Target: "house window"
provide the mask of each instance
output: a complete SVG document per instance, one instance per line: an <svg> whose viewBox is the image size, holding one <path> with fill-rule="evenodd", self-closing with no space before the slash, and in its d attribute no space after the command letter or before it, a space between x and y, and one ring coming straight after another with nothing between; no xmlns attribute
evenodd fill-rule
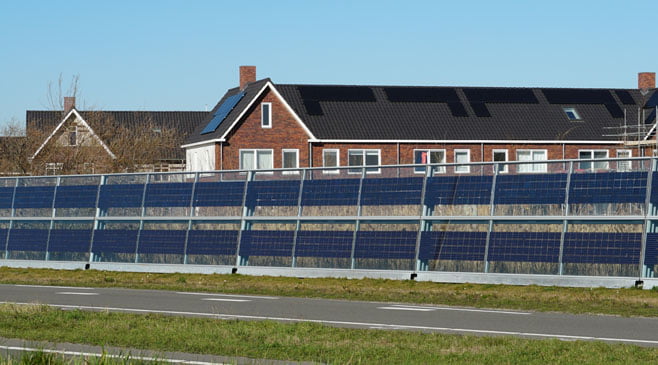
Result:
<svg viewBox="0 0 658 365"><path fill-rule="evenodd" d="M628 160L626 161L617 161L617 170L620 171L631 171L632 167L632 161ZM632 151L630 150L617 150L617 158L631 158L632 156Z"/></svg>
<svg viewBox="0 0 658 365"><path fill-rule="evenodd" d="M517 150L517 161L547 161L547 150L541 150L537 149L535 150ZM539 163L535 164L518 164L518 173L530 173L547 172L547 164L543 163Z"/></svg>
<svg viewBox="0 0 658 365"><path fill-rule="evenodd" d="M455 163L461 163L466 164L470 162L470 150L463 150L457 149L453 152L455 153L454 158ZM454 168L455 173L469 173L470 171L470 166L468 165L458 165Z"/></svg>
<svg viewBox="0 0 658 365"><path fill-rule="evenodd" d="M434 150L430 149L418 149L414 151L414 164L421 164L425 165L430 164L436 164L445 163L445 150L441 149ZM445 167L441 166L432 168L434 173L445 173ZM427 168L420 166L414 168L414 173L424 173Z"/></svg>
<svg viewBox="0 0 658 365"><path fill-rule="evenodd" d="M579 159L608 159L608 150L579 150ZM604 169L608 169L608 161L589 161L585 162L579 162L579 169L589 171L599 170Z"/></svg>
<svg viewBox="0 0 658 365"><path fill-rule="evenodd" d="M359 150L348 150L348 166L380 166L380 150L371 149L369 150L357 149ZM367 168L365 173L380 173L380 168ZM351 173L360 173L362 169L349 169L348 172Z"/></svg>
<svg viewBox="0 0 658 365"><path fill-rule="evenodd" d="M256 170L273 169L273 153L272 149L241 149L240 152L240 162L239 160L241 170Z"/></svg>
<svg viewBox="0 0 658 365"><path fill-rule="evenodd" d="M261 124L262 128L271 128L272 126L271 104L272 103L262 103L261 106Z"/></svg>
<svg viewBox="0 0 658 365"><path fill-rule="evenodd" d="M578 121L582 120L582 119L576 109L572 107L564 107L563 109L569 120L574 121Z"/></svg>
<svg viewBox="0 0 658 365"><path fill-rule="evenodd" d="M508 165L500 162L504 162L508 161L508 150L504 149L494 149L492 155L492 161L498 163L498 172L500 173L504 173L508 172Z"/></svg>
<svg viewBox="0 0 658 365"><path fill-rule="evenodd" d="M61 174L61 172L63 168L63 163L46 163L45 168L45 174L48 175L56 175Z"/></svg>
<svg viewBox="0 0 658 365"><path fill-rule="evenodd" d="M282 168L299 168L299 149L283 149L282 154ZM298 174L300 171L284 171L283 174Z"/></svg>
<svg viewBox="0 0 658 365"><path fill-rule="evenodd" d="M323 167L336 167L340 166L339 161L339 150L335 149L323 149ZM323 173L328 174L334 174L340 172L337 168L336 170L323 170Z"/></svg>
<svg viewBox="0 0 658 365"><path fill-rule="evenodd" d="M69 132L68 135L68 142L69 146L76 146L77 144L77 132L74 128L74 130Z"/></svg>

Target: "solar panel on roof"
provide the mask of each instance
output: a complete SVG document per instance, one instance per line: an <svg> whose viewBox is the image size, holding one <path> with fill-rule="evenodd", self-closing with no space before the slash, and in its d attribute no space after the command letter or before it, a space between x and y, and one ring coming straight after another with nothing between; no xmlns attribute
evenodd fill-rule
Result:
<svg viewBox="0 0 658 365"><path fill-rule="evenodd" d="M484 103L475 103L471 102L471 106L478 117L491 117L491 115L488 109Z"/></svg>
<svg viewBox="0 0 658 365"><path fill-rule="evenodd" d="M609 90L583 89L541 89L550 104L603 104L607 109L613 118L623 118L623 110L620 108Z"/></svg>
<svg viewBox="0 0 658 365"><path fill-rule="evenodd" d="M615 90L615 93L623 104L626 105L631 105L635 104L635 102L631 94L626 90Z"/></svg>
<svg viewBox="0 0 658 365"><path fill-rule="evenodd" d="M350 102L375 102L376 100L374 93L370 87L364 86L299 86L298 89L306 110L309 115L324 115L320 102L323 101Z"/></svg>
<svg viewBox="0 0 658 365"><path fill-rule="evenodd" d="M414 87L388 87L383 89L387 96L387 97L390 102L408 102L447 103L452 115L458 117L467 117L468 115L455 89L451 88Z"/></svg>
<svg viewBox="0 0 658 365"><path fill-rule="evenodd" d="M499 88L464 88L463 91L471 103L510 103L533 104L538 104L538 100L531 89Z"/></svg>
<svg viewBox="0 0 658 365"><path fill-rule="evenodd" d="M217 110L214 115L212 120L208 124L202 131L201 134L205 134L214 132L225 118L227 117L230 112L244 96L244 92L242 92L228 97Z"/></svg>

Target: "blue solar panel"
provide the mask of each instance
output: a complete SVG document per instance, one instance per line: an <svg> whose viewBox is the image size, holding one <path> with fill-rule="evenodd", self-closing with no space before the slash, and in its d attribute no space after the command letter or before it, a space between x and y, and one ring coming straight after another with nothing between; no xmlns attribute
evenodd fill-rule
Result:
<svg viewBox="0 0 658 365"><path fill-rule="evenodd" d="M648 233L646 239L645 265L652 267L658 264L658 233Z"/></svg>
<svg viewBox="0 0 658 365"><path fill-rule="evenodd" d="M12 229L9 236L8 251L36 251L45 252L48 238L48 229Z"/></svg>
<svg viewBox="0 0 658 365"><path fill-rule="evenodd" d="M441 205L484 204L489 204L491 196L492 176L439 176L429 178L427 182L425 202L428 206Z"/></svg>
<svg viewBox="0 0 658 365"><path fill-rule="evenodd" d="M397 259L415 259L415 251L417 232L411 231L358 231L357 236L354 256L357 258Z"/></svg>
<svg viewBox="0 0 658 365"><path fill-rule="evenodd" d="M608 173L576 174L572 174L569 195L569 202L574 204L585 203L644 203L646 192L646 182L647 174L644 172L606 172Z"/></svg>
<svg viewBox="0 0 658 365"><path fill-rule="evenodd" d="M252 181L248 183L246 203L249 206L293 206L297 205L300 191L300 180L278 180L280 181L273 180L271 181Z"/></svg>
<svg viewBox="0 0 658 365"><path fill-rule="evenodd" d="M198 182L195 189L194 198L194 207L205 206L241 206L242 202L245 184L244 182Z"/></svg>
<svg viewBox="0 0 658 365"><path fill-rule="evenodd" d="M362 189L361 202L364 205L411 205L420 203L423 181L423 177L408 177L404 178L369 178L364 180Z"/></svg>
<svg viewBox="0 0 658 365"><path fill-rule="evenodd" d="M139 239L138 253L143 254L176 254L183 255L184 253L186 230L142 230Z"/></svg>
<svg viewBox="0 0 658 365"><path fill-rule="evenodd" d="M90 244L92 229L86 230L59 229L53 229L50 233L48 248L48 252L89 252Z"/></svg>
<svg viewBox="0 0 658 365"><path fill-rule="evenodd" d="M57 189L55 201L55 208L95 208L98 190L98 186L88 185L84 185L82 186L59 186Z"/></svg>
<svg viewBox="0 0 658 365"><path fill-rule="evenodd" d="M499 175L496 181L495 204L563 204L565 200L567 174L523 174L521 175Z"/></svg>
<svg viewBox="0 0 658 365"><path fill-rule="evenodd" d="M237 247L237 240L239 231L221 230L190 230L188 236L187 255L236 255Z"/></svg>
<svg viewBox="0 0 658 365"><path fill-rule="evenodd" d="M491 232L488 261L521 262L553 262L557 263L559 258L560 240L561 233L557 232Z"/></svg>
<svg viewBox="0 0 658 365"><path fill-rule="evenodd" d="M308 180L304 181L302 196L302 205L307 206L312 206L327 205L331 206L340 205L357 205L360 182L359 179L329 179L327 180Z"/></svg>
<svg viewBox="0 0 658 365"><path fill-rule="evenodd" d="M138 230L96 230L94 234L93 246L92 247L92 252L97 253L135 253Z"/></svg>
<svg viewBox="0 0 658 365"><path fill-rule="evenodd" d="M622 264L639 264L641 240L641 233L616 233L590 232L586 233L574 232L567 232L565 236L563 255L563 262L568 263Z"/></svg>
<svg viewBox="0 0 658 365"><path fill-rule="evenodd" d="M294 231L243 231L240 246L240 256L283 256L288 257L292 256L292 251Z"/></svg>
<svg viewBox="0 0 658 365"><path fill-rule="evenodd" d="M12 208L12 204L14 189L13 187L0 187L0 209L4 208L7 209Z"/></svg>
<svg viewBox="0 0 658 365"><path fill-rule="evenodd" d="M141 207L144 189L144 184L118 184L114 185L102 185L99 198L99 208L104 209L113 207L134 208Z"/></svg>
<svg viewBox="0 0 658 365"><path fill-rule="evenodd" d="M185 207L190 206L193 183L156 183L154 184L148 184L144 204L147 207Z"/></svg>
<svg viewBox="0 0 658 365"><path fill-rule="evenodd" d="M54 196L55 186L31 186L29 187L17 187L14 203L14 208L52 208Z"/></svg>
<svg viewBox="0 0 658 365"><path fill-rule="evenodd" d="M485 249L486 245L486 232L454 232L448 231L444 232L438 231L432 231L428 232L422 232L419 259L424 260L459 260L480 261L484 260Z"/></svg>
<svg viewBox="0 0 658 365"><path fill-rule="evenodd" d="M201 134L205 134L214 132L225 118L227 117L230 112L244 96L244 92L242 92L237 94L227 97L220 107L215 112L212 119L208 124L202 131Z"/></svg>
<svg viewBox="0 0 658 365"><path fill-rule="evenodd" d="M297 235L297 240L295 254L298 257L312 257L335 258L347 258L351 257L352 244L353 238L353 232L349 231L299 231Z"/></svg>

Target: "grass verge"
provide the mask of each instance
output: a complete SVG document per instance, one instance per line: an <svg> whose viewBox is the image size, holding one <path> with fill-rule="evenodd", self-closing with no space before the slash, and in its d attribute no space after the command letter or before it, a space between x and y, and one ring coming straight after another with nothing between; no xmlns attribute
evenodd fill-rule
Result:
<svg viewBox="0 0 658 365"><path fill-rule="evenodd" d="M5 305L0 305L0 336L6 337L111 346L229 356L245 356L250 358L349 364L502 363L511 364L582 363L658 363L658 349L644 348L637 346L596 342L567 342L556 340L532 340L509 337L480 337L395 331L334 328L311 323L282 324L269 321L262 322L223 320L102 312L64 311L37 305Z"/></svg>
<svg viewBox="0 0 658 365"><path fill-rule="evenodd" d="M601 314L654 317L658 317L658 291L633 289L581 288L497 285L451 284L426 282L368 279L355 280L343 279L310 279L279 277L265 277L234 275L166 274L71 270L29 269L0 267L0 283L9 284L61 285L76 286L112 287L185 291L194 291L320 298L464 306L470 307Z"/></svg>

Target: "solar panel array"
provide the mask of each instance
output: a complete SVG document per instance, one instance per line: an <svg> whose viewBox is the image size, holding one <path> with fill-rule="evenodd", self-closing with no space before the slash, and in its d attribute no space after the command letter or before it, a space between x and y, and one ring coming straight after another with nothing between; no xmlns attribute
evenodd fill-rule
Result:
<svg viewBox="0 0 658 365"><path fill-rule="evenodd" d="M364 86L299 86L298 90L308 115L324 115L320 102L375 102L376 98L371 88Z"/></svg>
<svg viewBox="0 0 658 365"><path fill-rule="evenodd" d="M600 104L605 106L613 118L623 118L624 114L609 90L589 89L542 89L542 91L549 103L554 104L564 104L568 105L579 104Z"/></svg>
<svg viewBox="0 0 658 365"><path fill-rule="evenodd" d="M466 110L454 88L419 87L386 87L383 89L389 101L394 103L409 102L436 103L446 103L453 116L460 117L467 117L468 115Z"/></svg>
<svg viewBox="0 0 658 365"><path fill-rule="evenodd" d="M632 164L640 168L635 171L584 171L545 173L492 173L493 169L471 169L470 173L456 174L444 169L431 170L430 177L414 173L414 167L407 167L406 174L396 177L394 168L383 168L380 174L224 174L183 173L147 178L140 175L109 175L102 179L83 181L67 180L66 184L53 185L53 180L38 182L13 178L12 183L0 184L0 206L13 214L0 219L0 242L4 242L4 259L83 260L116 262L191 263L234 265L293 265L296 259L304 261L304 267L324 267L413 269L416 263L431 270L480 271L489 264L498 265L495 270L535 272L546 266L551 273L564 265L567 271L601 270L619 275L635 275L643 259L646 267L658 267L658 233L641 233L645 219L652 223L654 210L646 210L645 202L658 206L658 172L647 172L648 164ZM518 217L502 217L495 214L497 206L517 206ZM149 209L186 208L178 215L148 215ZM234 215L208 214L202 210L208 208L238 208ZM535 207L559 206L558 213L543 213ZM526 217L527 211L535 215L529 223ZM60 217L59 210L67 210L67 215ZM615 222L614 215L624 218Z"/></svg>
<svg viewBox="0 0 658 365"><path fill-rule="evenodd" d="M244 92L240 92L240 93L229 96L226 99L214 113L212 119L202 131L200 134L206 134L210 133L215 132L221 123L225 120L228 115L234 108L237 104L244 96Z"/></svg>
<svg viewBox="0 0 658 365"><path fill-rule="evenodd" d="M464 88L463 91L467 98L473 110L478 117L492 117L486 105L488 103L503 103L526 104L538 104L539 102L531 89L499 88Z"/></svg>

